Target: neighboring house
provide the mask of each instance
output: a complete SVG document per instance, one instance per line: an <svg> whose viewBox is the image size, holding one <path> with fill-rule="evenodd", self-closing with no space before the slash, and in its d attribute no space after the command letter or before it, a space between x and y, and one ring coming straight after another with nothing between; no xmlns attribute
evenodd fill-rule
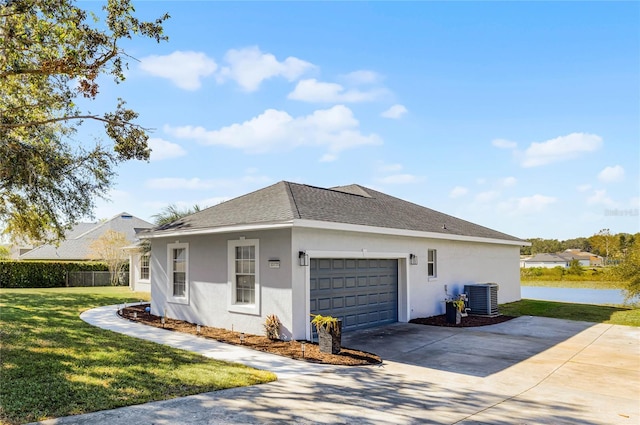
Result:
<svg viewBox="0 0 640 425"><path fill-rule="evenodd" d="M591 266L604 266L604 260L601 256L588 252L583 251L579 249L568 249L564 251L564 255L571 255L573 259L578 259L581 265L588 267Z"/></svg>
<svg viewBox="0 0 640 425"><path fill-rule="evenodd" d="M51 244L41 245L19 256L19 260L66 260L73 261L96 260L95 255L91 247L92 243L103 235L107 230L111 230L124 233L126 237L132 244L138 241L136 234L138 230L153 228L153 224L123 212L103 222L95 223L78 223L70 230L65 234L65 238L59 245Z"/></svg>
<svg viewBox="0 0 640 425"><path fill-rule="evenodd" d="M200 324L262 335L266 315L276 314L282 323L281 332L284 338L310 339L310 314L332 315L342 319L344 332L444 313L445 297L462 293L465 284L494 282L499 284L498 303L520 300L519 250L529 242L357 185L343 186L328 189L287 182L281 182L190 215L169 224L139 234L151 244L151 313Z"/></svg>
<svg viewBox="0 0 640 425"><path fill-rule="evenodd" d="M552 268L557 267L568 268L572 258L567 258L567 256L563 256L559 254L543 253L539 253L524 261L522 267L527 268L532 268L536 267L545 268Z"/></svg>
<svg viewBox="0 0 640 425"><path fill-rule="evenodd" d="M603 261L602 257L576 249L570 249L557 253L540 253L521 261L521 267L528 268L540 267L543 268L552 268L557 267L568 268L573 260L578 260L579 264L584 267L601 266L603 265Z"/></svg>

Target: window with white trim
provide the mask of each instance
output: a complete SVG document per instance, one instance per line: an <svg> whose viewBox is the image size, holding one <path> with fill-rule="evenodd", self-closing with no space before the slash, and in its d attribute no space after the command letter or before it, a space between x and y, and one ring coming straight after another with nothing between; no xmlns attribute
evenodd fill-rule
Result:
<svg viewBox="0 0 640 425"><path fill-rule="evenodd" d="M244 312L257 312L259 304L259 246L257 238L250 240L236 240L228 241L230 297L230 309L235 311Z"/></svg>
<svg viewBox="0 0 640 425"><path fill-rule="evenodd" d="M140 280L149 280L150 278L150 253L146 253L141 255L140 260Z"/></svg>
<svg viewBox="0 0 640 425"><path fill-rule="evenodd" d="M427 263L428 277L433 278L437 277L437 251L434 249L428 249L427 254Z"/></svg>
<svg viewBox="0 0 640 425"><path fill-rule="evenodd" d="M188 299L189 282L188 277L188 243L175 243L173 244L168 244L168 268L167 266L169 285L169 294L172 298L174 302L180 302L185 303Z"/></svg>
<svg viewBox="0 0 640 425"><path fill-rule="evenodd" d="M236 288L235 295L235 304L255 304L255 246L237 246L235 249L235 284Z"/></svg>

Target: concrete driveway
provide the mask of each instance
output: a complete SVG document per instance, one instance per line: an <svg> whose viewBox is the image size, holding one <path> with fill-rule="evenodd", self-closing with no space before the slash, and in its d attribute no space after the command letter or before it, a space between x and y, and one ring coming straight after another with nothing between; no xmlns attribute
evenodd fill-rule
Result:
<svg viewBox="0 0 640 425"><path fill-rule="evenodd" d="M309 367L308 371L301 370L296 362L297 374L286 373L278 382L246 388L239 388L83 415L44 421L49 424L137 423L142 424L262 424L266 423L423 424L640 424L640 328L529 317L521 317L504 323L480 328L442 328L422 325L398 324L344 336L343 345L378 353L384 358L384 364L373 367ZM282 364L283 358L273 358Z"/></svg>

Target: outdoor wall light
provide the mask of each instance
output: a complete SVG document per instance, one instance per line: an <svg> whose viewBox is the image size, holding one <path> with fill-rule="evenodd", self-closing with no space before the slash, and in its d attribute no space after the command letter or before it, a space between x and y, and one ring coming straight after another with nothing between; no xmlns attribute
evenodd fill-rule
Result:
<svg viewBox="0 0 640 425"><path fill-rule="evenodd" d="M299 251L299 265L302 266L308 266L308 257L305 251Z"/></svg>
<svg viewBox="0 0 640 425"><path fill-rule="evenodd" d="M410 264L413 265L417 265L418 263L418 257L414 254L410 254Z"/></svg>

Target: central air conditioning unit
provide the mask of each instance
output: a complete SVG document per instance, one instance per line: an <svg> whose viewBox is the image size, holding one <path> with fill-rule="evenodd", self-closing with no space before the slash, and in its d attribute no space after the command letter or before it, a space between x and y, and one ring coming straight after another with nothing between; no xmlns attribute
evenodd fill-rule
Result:
<svg viewBox="0 0 640 425"><path fill-rule="evenodd" d="M467 295L468 299L468 305L470 309L470 314L488 316L495 316L499 315L498 310L498 298L497 294L498 288L498 284L492 283L485 283L481 284L464 285L464 291Z"/></svg>

